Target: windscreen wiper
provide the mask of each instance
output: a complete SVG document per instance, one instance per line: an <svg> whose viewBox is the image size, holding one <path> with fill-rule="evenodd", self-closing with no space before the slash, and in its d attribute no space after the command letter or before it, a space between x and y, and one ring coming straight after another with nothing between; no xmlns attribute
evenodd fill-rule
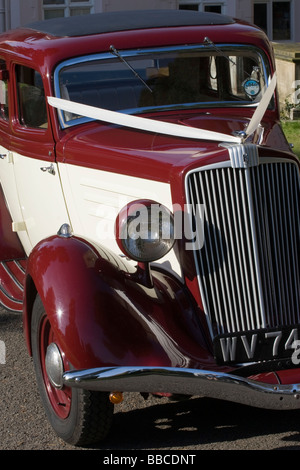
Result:
<svg viewBox="0 0 300 470"><path fill-rule="evenodd" d="M143 79L125 59L121 55L112 44L110 47L110 52L121 60L133 73L144 85L151 93L153 92L152 90Z"/></svg>
<svg viewBox="0 0 300 470"><path fill-rule="evenodd" d="M215 50L217 52L227 59L230 62L234 65L236 66L236 63L229 57L219 48L215 45L215 44L210 38L206 36L204 39L203 43L212 46Z"/></svg>

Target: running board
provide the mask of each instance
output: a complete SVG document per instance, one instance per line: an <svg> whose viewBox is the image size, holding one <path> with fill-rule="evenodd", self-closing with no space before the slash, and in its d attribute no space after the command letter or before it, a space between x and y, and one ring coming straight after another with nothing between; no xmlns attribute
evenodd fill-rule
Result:
<svg viewBox="0 0 300 470"><path fill-rule="evenodd" d="M0 304L6 309L15 312L21 313L23 309L23 296L25 276L26 264L27 261L24 258L19 260L5 261L0 262Z"/></svg>

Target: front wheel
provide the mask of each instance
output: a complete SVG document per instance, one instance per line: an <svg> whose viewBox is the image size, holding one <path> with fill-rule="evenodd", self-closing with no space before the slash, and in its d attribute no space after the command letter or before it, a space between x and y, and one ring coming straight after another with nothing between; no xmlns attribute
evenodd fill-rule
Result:
<svg viewBox="0 0 300 470"><path fill-rule="evenodd" d="M109 400L108 392L97 392L68 387L64 386L60 389L53 386L46 372L46 354L47 348L51 343L55 343L59 347L55 335L48 318L41 300L37 295L33 308L31 332L33 360L39 392L49 421L57 435L65 441L76 446L85 446L93 444L102 440L106 437L112 425L113 413L113 405ZM65 357L63 351L60 350L64 365L64 370L69 370L69 365Z"/></svg>

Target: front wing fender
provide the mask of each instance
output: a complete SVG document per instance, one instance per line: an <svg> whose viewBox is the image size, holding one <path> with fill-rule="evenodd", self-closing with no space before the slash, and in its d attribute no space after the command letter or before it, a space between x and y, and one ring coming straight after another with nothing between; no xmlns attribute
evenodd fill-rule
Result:
<svg viewBox="0 0 300 470"><path fill-rule="evenodd" d="M75 369L82 369L107 366L129 366L199 367L199 364L209 366L215 361L207 349L193 303L182 284L167 273L152 272L152 286L146 286L139 282L137 277L131 274L124 260L106 250L75 236L68 238L54 236L40 242L33 250L28 260L25 288L24 315L24 327L28 348L31 354L30 326L34 294L39 293L59 346Z"/></svg>

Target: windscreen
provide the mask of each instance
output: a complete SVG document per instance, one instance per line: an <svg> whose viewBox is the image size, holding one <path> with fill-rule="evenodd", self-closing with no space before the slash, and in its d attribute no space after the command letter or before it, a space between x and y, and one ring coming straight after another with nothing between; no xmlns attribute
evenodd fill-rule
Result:
<svg viewBox="0 0 300 470"><path fill-rule="evenodd" d="M173 49L129 52L117 51L112 45L110 53L94 56L87 56L61 64L56 72L56 96L79 103L110 110L138 114L163 110L204 107L245 106L254 105L259 102L269 80L269 69L268 64L262 52L254 48L238 46L216 46L212 42L206 47L185 47ZM66 125L75 124L82 117L64 112L63 119Z"/></svg>

